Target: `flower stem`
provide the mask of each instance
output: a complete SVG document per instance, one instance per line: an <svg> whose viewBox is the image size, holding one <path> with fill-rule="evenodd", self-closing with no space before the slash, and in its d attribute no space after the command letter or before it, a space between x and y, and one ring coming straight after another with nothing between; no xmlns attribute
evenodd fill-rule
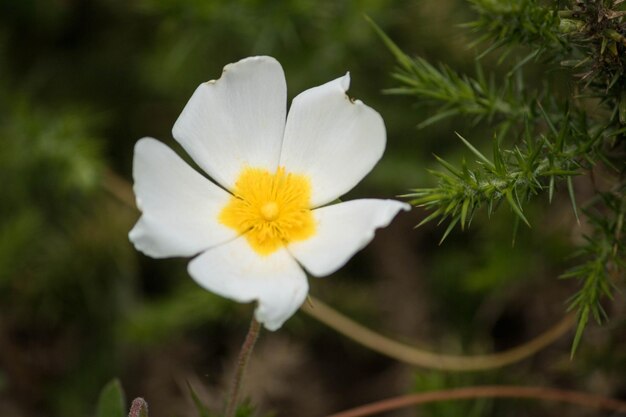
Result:
<svg viewBox="0 0 626 417"><path fill-rule="evenodd" d="M237 366L225 413L225 417L233 417L235 416L241 389L244 374L250 357L260 332L260 323L253 317L245 340L240 351L237 362Z"/></svg>
<svg viewBox="0 0 626 417"><path fill-rule="evenodd" d="M544 387L502 386L476 386L472 387L458 388L446 390L425 392L396 397L369 404L334 414L327 417L364 417L419 404L456 400L484 398L519 398L567 403L579 406L598 409L620 413L626 412L626 402L589 393Z"/></svg>
<svg viewBox="0 0 626 417"><path fill-rule="evenodd" d="M537 337L521 345L506 351L483 355L464 356L439 354L419 349L390 339L359 324L320 301L310 296L311 303L305 303L301 308L304 312L358 343L384 355L415 366L432 369L461 372L484 370L498 368L515 363L529 357L543 349L571 330L575 321L575 315L571 314L567 315L558 323Z"/></svg>

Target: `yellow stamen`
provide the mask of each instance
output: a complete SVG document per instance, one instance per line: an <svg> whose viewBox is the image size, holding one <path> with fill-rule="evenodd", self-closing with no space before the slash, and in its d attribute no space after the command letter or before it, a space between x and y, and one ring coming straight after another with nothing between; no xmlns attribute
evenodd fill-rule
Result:
<svg viewBox="0 0 626 417"><path fill-rule="evenodd" d="M243 234L253 249L261 255L268 255L290 242L307 239L315 233L315 223L310 207L310 200L311 188L307 176L288 173L281 167L273 174L264 169L256 168L245 168L240 175L235 184L234 195L222 210L219 216L219 221L223 224L234 229Z"/></svg>

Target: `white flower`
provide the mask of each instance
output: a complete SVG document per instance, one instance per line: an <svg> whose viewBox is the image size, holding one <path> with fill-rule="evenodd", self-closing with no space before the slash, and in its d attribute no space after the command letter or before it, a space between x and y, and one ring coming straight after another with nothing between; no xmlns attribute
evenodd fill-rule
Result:
<svg viewBox="0 0 626 417"><path fill-rule="evenodd" d="M372 239L376 228L387 226L399 210L409 210L408 204L390 200L363 199L327 205L354 187L373 168L384 152L386 132L381 115L358 100L351 100L345 93L349 86L349 74L320 86L305 91L295 98L286 118L286 85L282 66L272 57L251 57L225 67L221 79L200 84L173 127L173 135L194 160L219 186L194 170L165 145L151 138L143 138L136 144L133 164L134 190L142 216L128 235L136 248L151 257L197 256L188 264L188 272L198 284L219 295L241 302L259 301L254 317L270 330L276 330L301 306L308 292L308 284L302 267L315 276L325 276L337 270Z"/></svg>

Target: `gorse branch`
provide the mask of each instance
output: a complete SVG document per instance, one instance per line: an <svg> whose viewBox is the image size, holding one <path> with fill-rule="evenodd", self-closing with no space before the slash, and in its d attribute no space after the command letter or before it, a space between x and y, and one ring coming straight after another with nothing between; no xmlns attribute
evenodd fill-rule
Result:
<svg viewBox="0 0 626 417"><path fill-rule="evenodd" d="M603 207L609 213L598 213L591 209L585 211L589 220L594 226L594 235L586 238L586 244L582 247L577 255L584 261L561 276L565 278L573 278L581 281L581 289L570 299L569 310L577 310L578 324L572 348L572 356L580 343L584 329L591 317L598 323L604 322L607 317L601 303L603 298L612 298L613 289L617 284L620 271L626 269L626 228L624 221L626 210L626 189L622 188L613 192L602 193Z"/></svg>
<svg viewBox="0 0 626 417"><path fill-rule="evenodd" d="M491 42L491 45L482 55L502 46L516 46L521 44L534 48L533 52L529 55L529 59L536 58L547 50L555 52L562 52L567 46L560 35L559 20L556 12L546 7L537 0L468 0L472 7L478 15L477 19L464 25L479 35L476 44L487 41ZM510 48L503 56L501 60L512 50Z"/></svg>
<svg viewBox="0 0 626 417"><path fill-rule="evenodd" d="M491 160L465 139L459 135L462 142L477 159L477 168L470 168L465 163L459 168L439 157L435 157L447 171L430 171L439 180L436 187L415 189L405 196L411 198L412 204L429 209L433 212L423 220L420 225L436 219L441 222L449 219L449 225L444 233L442 241L458 223L463 229L470 223L476 211L486 205L489 215L504 201L521 221L530 227L530 223L524 214L523 204L532 196L548 190L548 197L552 198L557 180L571 181L571 177L582 173L581 168L585 162L582 157L588 155L588 150L593 147L597 139L572 131L573 126L567 118L563 123L563 127L558 131L550 121L554 130L538 139L527 128L521 144L511 149L503 149L498 138L493 138L493 148ZM576 210L575 200L571 199Z"/></svg>
<svg viewBox="0 0 626 417"><path fill-rule="evenodd" d="M619 121L622 125L626 124L626 83L625 79L626 55L626 24L623 19L626 14L620 0L593 0L595 1L575 2L568 9L559 11L562 30L577 52L561 63L574 69L576 77L582 82L584 87L591 87L588 92L600 98L609 108L619 110L611 115L613 121L619 114Z"/></svg>
<svg viewBox="0 0 626 417"><path fill-rule="evenodd" d="M472 78L458 73L447 66L442 64L436 67L419 57L412 58L405 54L373 21L368 20L397 60L398 67L392 75L401 85L385 90L387 93L420 97L420 106L430 106L439 108L437 114L421 122L418 127L422 128L452 116L460 115L473 117L476 123L484 119L492 120L497 117L506 120L521 120L534 109L527 105L523 95L524 86L519 78L514 81L510 76L505 79L503 87L497 87L494 78L486 78L479 63L476 64L476 77Z"/></svg>
<svg viewBox="0 0 626 417"><path fill-rule="evenodd" d="M408 95L420 97L423 105L439 106L437 114L420 123L419 128L424 127L450 116L461 115L473 117L475 123L485 119L492 120L498 116L502 119L521 119L531 111L530 106L526 105L521 92L517 87L524 88L507 78L501 88L497 88L493 79L486 80L479 63L477 63L477 78L472 78L459 74L442 63L437 69L422 58L417 57L412 59L409 67L397 70L392 76L403 85L385 90L390 94Z"/></svg>
<svg viewBox="0 0 626 417"><path fill-rule="evenodd" d="M570 300L569 308L576 311L578 323L572 354L579 344L585 327L591 317L599 323L607 318L601 302L611 298L614 288L623 281L624 260L623 225L624 209L623 192L626 187L624 163L626 124L626 3L620 0L572 0L563 10L540 0L468 0L477 14L476 18L465 26L479 35L476 44L486 42L490 44L480 57L501 47L500 64L519 46L516 56L526 56L510 65L511 69L502 82L486 81L479 62L475 78L457 72L444 65L436 67L421 58L411 59L378 28L374 27L396 59L399 68L392 75L401 85L388 91L417 97L420 105L436 106L439 112L421 123L420 127L457 115L494 124L499 134L494 137L491 155L485 156L480 147L457 134L476 160L475 164L454 164L439 156L434 157L444 169L430 172L437 180L435 187L413 189L407 196L413 204L431 211L420 225L436 220L447 223L442 242L458 224L463 229L469 225L478 210L486 208L488 215L502 205L508 206L514 214L514 232L520 223L531 225L524 208L536 197L546 194L549 201L553 200L557 186L565 187L577 221L581 223L573 177L586 175L592 183L594 170L609 171L608 183L613 192L595 191L593 209L582 212L592 230L580 251L580 263L562 276L580 280L581 288ZM573 88L563 92L563 85L556 86L547 78L534 82L526 80L522 68L531 61L538 62L541 56L545 71L559 70L571 76ZM504 142L511 136L518 140L513 146ZM530 93L536 88L542 93Z"/></svg>

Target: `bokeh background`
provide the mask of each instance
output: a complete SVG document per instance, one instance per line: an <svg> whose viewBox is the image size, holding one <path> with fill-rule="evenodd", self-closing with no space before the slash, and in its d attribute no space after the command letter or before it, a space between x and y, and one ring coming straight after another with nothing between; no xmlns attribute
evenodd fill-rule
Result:
<svg viewBox="0 0 626 417"><path fill-rule="evenodd" d="M186 275L186 259L152 260L136 252L126 237L139 215L128 200L133 145L143 135L158 138L183 154L171 136L171 127L198 83L219 77L223 65L261 53L277 57L286 71L290 99L303 90L351 72L351 94L381 112L388 129L388 146L382 162L347 198L368 196L389 198L434 183L426 169L435 167L433 152L452 161L473 160L454 134L456 130L476 144L487 143L494 133L488 123L476 125L456 118L420 130L416 126L434 111L415 107L415 100L381 93L395 84L390 75L395 61L363 16L368 15L407 52L472 73L478 49L468 46L477 36L459 25L474 18L471 8L462 0L241 0L0 0L0 417L68 417L93 415L100 388L113 377L120 377L128 397L143 396L150 405L151 417L196 416L187 382L207 405L219 411L253 307L225 300L203 291ZM533 229L521 228L512 247L512 214L505 208L490 219L477 215L469 231L455 231L439 246L444 228L435 225L413 228L426 214L420 209L401 215L343 269L329 278L311 280L311 293L360 322L394 338L442 353L481 353L506 349L528 340L560 320L577 283L556 279L572 263L571 255L585 228L576 224L565 193L560 193L551 205L541 199L528 208ZM622 398L626 396L626 351L624 295L606 306L615 320L602 329L591 326L574 360L569 357L571 337L563 339L532 358L501 370L460 374L415 369L369 351L299 312L279 332L262 334L246 381L247 393L261 413L274 411L277 416L312 417L394 395L428 389L491 383L549 385L597 392ZM482 401L433 405L394 413L398 416L509 416L598 415L568 407L516 401ZM510 70L494 51L482 61L497 76ZM545 67L530 68L541 78ZM586 184L576 183L584 197Z"/></svg>

